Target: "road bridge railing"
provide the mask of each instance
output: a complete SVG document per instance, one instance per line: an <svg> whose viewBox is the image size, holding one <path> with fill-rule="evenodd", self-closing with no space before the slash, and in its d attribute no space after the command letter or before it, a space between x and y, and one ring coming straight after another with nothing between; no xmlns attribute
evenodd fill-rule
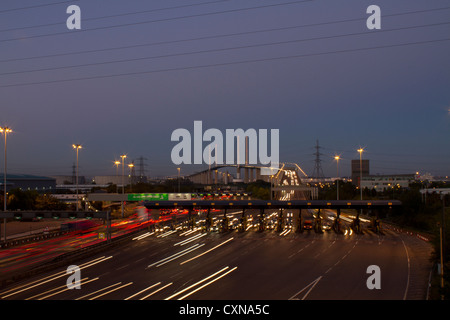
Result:
<svg viewBox="0 0 450 320"><path fill-rule="evenodd" d="M261 200L193 200L171 201L163 200L165 201L144 201L143 204L147 209L184 209L188 210L205 209L285 209L376 209L389 208L401 206L401 202L397 200L297 200L287 201L275 200L271 201Z"/></svg>

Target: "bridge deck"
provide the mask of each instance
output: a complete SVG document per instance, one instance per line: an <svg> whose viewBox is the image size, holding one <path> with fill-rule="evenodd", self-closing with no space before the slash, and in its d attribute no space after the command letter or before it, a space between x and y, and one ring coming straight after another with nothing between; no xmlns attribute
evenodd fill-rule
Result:
<svg viewBox="0 0 450 320"><path fill-rule="evenodd" d="M300 200L284 201L276 200L272 201L256 200L239 200L235 201L231 200L212 200L208 201L202 200L191 200L189 201L148 201L144 202L144 206L148 209L168 209L172 208L195 209L205 209L209 208L224 209L295 209L353 209L388 208L401 205L401 202L397 200L341 200Z"/></svg>

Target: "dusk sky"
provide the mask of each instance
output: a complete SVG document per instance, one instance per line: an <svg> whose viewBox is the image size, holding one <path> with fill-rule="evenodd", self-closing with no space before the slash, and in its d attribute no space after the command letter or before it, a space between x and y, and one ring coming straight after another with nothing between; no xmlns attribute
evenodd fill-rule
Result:
<svg viewBox="0 0 450 320"><path fill-rule="evenodd" d="M125 152L130 160L145 156L148 176L177 175L177 166L171 162L171 150L177 143L170 140L172 132L181 127L193 132L194 120L202 121L205 129L280 129L280 161L297 163L309 175L313 174L315 145L319 139L323 171L326 176L336 176L335 154L341 154L340 174L349 177L351 159L359 159L357 148L365 147L364 159L370 159L370 174L427 172L440 176L450 175L450 2L446 0L313 0L309 1L239 0L216 1L200 0L71 0L2 0L0 4L0 126L10 126L14 131L7 136L8 173L44 175L71 175L76 156L72 143L83 144L80 154L80 175L112 175L116 172L112 162ZM367 9L371 4L381 7L381 30L369 30L366 25ZM69 30L66 25L68 5L78 5L81 10L81 30ZM208 166L181 165L182 174L192 173ZM0 143L0 172L3 172L3 139Z"/></svg>

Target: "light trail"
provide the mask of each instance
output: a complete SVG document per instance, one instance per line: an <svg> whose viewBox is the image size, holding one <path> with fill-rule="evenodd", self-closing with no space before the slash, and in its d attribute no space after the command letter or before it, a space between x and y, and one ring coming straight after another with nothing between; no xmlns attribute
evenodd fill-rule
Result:
<svg viewBox="0 0 450 320"><path fill-rule="evenodd" d="M179 264L182 265L199 257L216 249L221 246L234 239L233 237L229 239L210 249L190 259L183 261L183 262Z"/></svg>
<svg viewBox="0 0 450 320"><path fill-rule="evenodd" d="M207 234L208 233L204 233L202 234L193 236L193 237L187 239L180 242L175 243L174 246L178 246L176 245L182 246L186 244L201 238L202 237L206 236Z"/></svg>
<svg viewBox="0 0 450 320"><path fill-rule="evenodd" d="M160 260L146 267L149 268L156 265L158 267L164 264L174 260L186 254L199 248L203 246L204 244L199 245L199 243L188 248L170 256Z"/></svg>
<svg viewBox="0 0 450 320"><path fill-rule="evenodd" d="M31 289L59 278L67 276L67 271L65 270L52 275L51 275L35 281L14 288L7 291L3 292L3 294L6 293L16 290L18 290L16 291L1 297L1 299L3 299L11 296L25 291ZM104 257L97 258L81 265L79 267L80 270L94 265L98 263L100 263L109 259L113 257L112 256L106 257L102 256Z"/></svg>

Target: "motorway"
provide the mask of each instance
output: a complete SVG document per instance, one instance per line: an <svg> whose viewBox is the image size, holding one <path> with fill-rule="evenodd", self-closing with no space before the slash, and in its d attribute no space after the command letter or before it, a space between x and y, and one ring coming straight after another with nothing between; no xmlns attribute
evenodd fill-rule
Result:
<svg viewBox="0 0 450 320"><path fill-rule="evenodd" d="M75 264L80 268L81 289L68 289L66 282L69 276L63 268L16 283L0 291L0 300L308 300L418 300L425 299L429 273L431 269L429 259L432 249L429 243L416 237L385 228L383 234L376 234L367 229L361 234L338 234L332 231L317 234L313 230L296 233L290 229L280 232L273 230L258 232L256 227L244 232L235 230L224 232L204 232L200 229L163 230L155 233L143 231L132 240L121 245L81 260ZM379 266L381 289L368 289L366 282L370 275L366 269L372 265Z"/></svg>

